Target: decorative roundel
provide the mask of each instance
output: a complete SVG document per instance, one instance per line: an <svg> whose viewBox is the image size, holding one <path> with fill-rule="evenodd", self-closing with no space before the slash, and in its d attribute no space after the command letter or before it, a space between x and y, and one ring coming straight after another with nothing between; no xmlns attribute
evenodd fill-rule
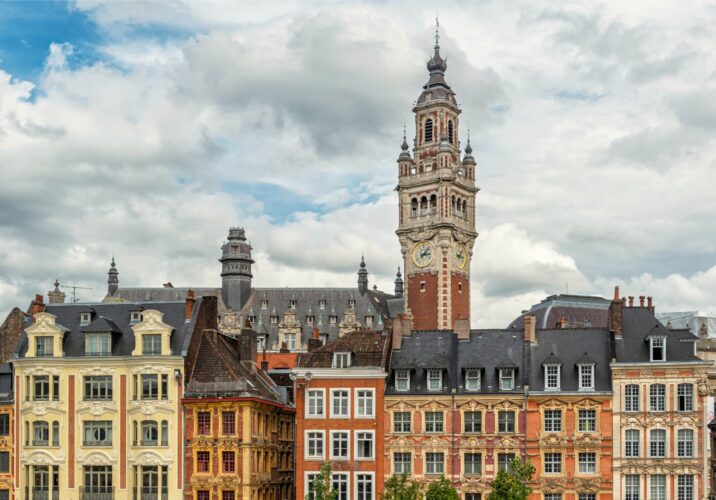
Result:
<svg viewBox="0 0 716 500"><path fill-rule="evenodd" d="M416 266L421 267L426 267L432 262L434 253L432 245L428 242L424 241L416 244L413 250L413 260Z"/></svg>
<svg viewBox="0 0 716 500"><path fill-rule="evenodd" d="M455 265L460 269L464 269L467 263L468 255L467 248L462 244L458 242L454 244L453 255Z"/></svg>

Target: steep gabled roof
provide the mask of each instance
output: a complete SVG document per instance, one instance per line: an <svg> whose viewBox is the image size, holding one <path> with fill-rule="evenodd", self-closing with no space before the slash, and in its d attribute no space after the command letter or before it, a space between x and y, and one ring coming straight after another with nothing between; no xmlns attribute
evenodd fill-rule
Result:
<svg viewBox="0 0 716 500"><path fill-rule="evenodd" d="M364 367L387 368L387 364L390 345L390 337L382 332L363 330L358 330L331 341L307 353L300 353L296 363L296 367L331 368L334 353L348 352L352 353L351 368Z"/></svg>

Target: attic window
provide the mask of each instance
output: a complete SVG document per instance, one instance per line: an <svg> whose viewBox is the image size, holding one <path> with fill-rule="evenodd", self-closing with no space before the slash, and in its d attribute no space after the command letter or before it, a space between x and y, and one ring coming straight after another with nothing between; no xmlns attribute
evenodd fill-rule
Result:
<svg viewBox="0 0 716 500"><path fill-rule="evenodd" d="M349 308L353 308L355 305L355 300L352 299L348 301L348 304Z"/></svg>
<svg viewBox="0 0 716 500"><path fill-rule="evenodd" d="M556 364L544 364L545 376L545 390L560 390L560 365Z"/></svg>
<svg viewBox="0 0 716 500"><path fill-rule="evenodd" d="M442 371L439 369L429 369L427 375L427 389L430 391L438 391L442 390Z"/></svg>
<svg viewBox="0 0 716 500"><path fill-rule="evenodd" d="M262 351L265 349L266 343L266 338L264 335L261 335L257 336L257 351Z"/></svg>
<svg viewBox="0 0 716 500"><path fill-rule="evenodd" d="M367 316L365 316L365 322L366 326L372 326L374 317L371 315Z"/></svg>
<svg viewBox="0 0 716 500"><path fill-rule="evenodd" d="M290 300L289 303L289 305L291 309L295 309L296 307L296 300Z"/></svg>
<svg viewBox="0 0 716 500"><path fill-rule="evenodd" d="M268 305L268 300L264 299L262 300L261 301L261 308L263 309L267 309Z"/></svg>
<svg viewBox="0 0 716 500"><path fill-rule="evenodd" d="M319 309L324 310L326 306L326 301L324 300L320 300L319 303Z"/></svg>
<svg viewBox="0 0 716 500"><path fill-rule="evenodd" d="M579 391L587 391L594 390L594 364L578 364L579 380Z"/></svg>
<svg viewBox="0 0 716 500"><path fill-rule="evenodd" d="M322 344L325 345L328 340L328 334L326 333L322 333L318 335Z"/></svg>
<svg viewBox="0 0 716 500"><path fill-rule="evenodd" d="M410 383L410 375L409 370L405 369L399 369L395 371L395 385L396 391L405 392L409 391Z"/></svg>
<svg viewBox="0 0 716 500"><path fill-rule="evenodd" d="M499 368L499 382L500 390L505 391L509 391L514 390L514 368Z"/></svg>
<svg viewBox="0 0 716 500"><path fill-rule="evenodd" d="M329 316L329 323L332 324L336 324L337 322L337 316L333 315Z"/></svg>
<svg viewBox="0 0 716 500"><path fill-rule="evenodd" d="M652 362L661 362L666 361L666 352L665 337L650 337L650 353Z"/></svg>
<svg viewBox="0 0 716 500"><path fill-rule="evenodd" d="M80 325L85 326L83 325L88 325L91 321L91 313L87 312L81 312L80 315Z"/></svg>
<svg viewBox="0 0 716 500"><path fill-rule="evenodd" d="M256 320L256 316L252 316L254 315L247 317L248 322L253 326L255 324Z"/></svg>
<svg viewBox="0 0 716 500"><path fill-rule="evenodd" d="M468 369L465 373L465 391L479 391L481 383L480 376L480 370L476 369Z"/></svg>
<svg viewBox="0 0 716 500"><path fill-rule="evenodd" d="M131 323L137 323L142 321L142 313L138 311L132 311L131 314L130 319Z"/></svg>
<svg viewBox="0 0 716 500"><path fill-rule="evenodd" d="M274 315L270 316L270 323L273 324L277 324L278 322L278 316Z"/></svg>
<svg viewBox="0 0 716 500"><path fill-rule="evenodd" d="M312 316L306 316L306 323L310 325L313 325L314 323L314 316L310 315Z"/></svg>
<svg viewBox="0 0 716 500"><path fill-rule="evenodd" d="M349 368L351 359L350 353L337 353L339 352L333 354L333 368Z"/></svg>

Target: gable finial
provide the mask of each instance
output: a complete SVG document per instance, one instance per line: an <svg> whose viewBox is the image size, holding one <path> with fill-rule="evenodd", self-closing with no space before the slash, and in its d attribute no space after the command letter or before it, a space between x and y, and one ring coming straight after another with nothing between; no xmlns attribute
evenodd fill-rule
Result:
<svg viewBox="0 0 716 500"><path fill-rule="evenodd" d="M435 39L435 49L438 50L439 48L439 21L437 16L436 15L435 22L436 20Z"/></svg>

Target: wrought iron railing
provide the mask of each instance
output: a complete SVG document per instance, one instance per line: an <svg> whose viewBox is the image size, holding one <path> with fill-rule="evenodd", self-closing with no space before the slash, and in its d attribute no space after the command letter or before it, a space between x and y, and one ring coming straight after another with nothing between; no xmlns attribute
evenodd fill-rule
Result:
<svg viewBox="0 0 716 500"><path fill-rule="evenodd" d="M80 500L114 500L114 487L88 486L80 486Z"/></svg>
<svg viewBox="0 0 716 500"><path fill-rule="evenodd" d="M168 500L168 489L164 488L160 491L159 488L153 487L135 487L133 490L133 500Z"/></svg>
<svg viewBox="0 0 716 500"><path fill-rule="evenodd" d="M28 500L59 500L59 489L54 488L51 490L48 488L33 488L25 487L25 498Z"/></svg>

